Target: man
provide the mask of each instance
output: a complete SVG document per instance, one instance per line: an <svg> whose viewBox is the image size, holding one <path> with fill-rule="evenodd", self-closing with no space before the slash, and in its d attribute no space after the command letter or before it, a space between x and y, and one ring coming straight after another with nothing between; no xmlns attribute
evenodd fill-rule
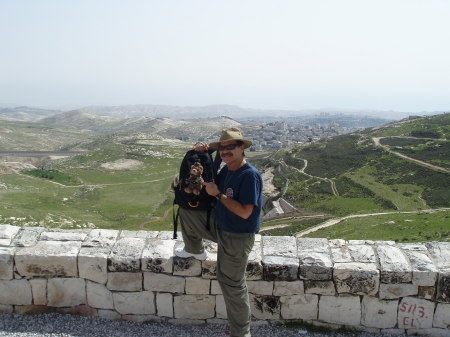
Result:
<svg viewBox="0 0 450 337"><path fill-rule="evenodd" d="M250 321L251 317L248 291L245 279L245 273L249 255L254 243L255 235L259 230L260 217L262 205L262 180L260 174L251 164L246 161L244 150L251 146L252 142L243 138L241 132L234 127L223 131L219 141L210 144L210 148L218 150L222 161L226 164L220 172L216 182L204 182L207 193L216 197L218 201L215 212L216 218L210 219L211 226L209 231L205 228L206 215L196 212L197 219L191 218L184 212L187 228L182 229L185 243L185 249L176 249L175 254L181 257L188 257L193 256L200 259L206 259L205 251L202 245L202 238L212 239L218 243L217 271L217 277L224 296L229 324L232 336L250 336ZM180 213L183 228L183 214ZM197 220L197 225L193 224Z"/></svg>

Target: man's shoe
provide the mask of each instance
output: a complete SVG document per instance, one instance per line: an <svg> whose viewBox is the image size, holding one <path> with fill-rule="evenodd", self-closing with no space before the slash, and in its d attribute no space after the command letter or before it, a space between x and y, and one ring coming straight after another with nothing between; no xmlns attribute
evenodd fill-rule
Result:
<svg viewBox="0 0 450 337"><path fill-rule="evenodd" d="M197 259L197 260L205 261L208 255L206 250L199 254L195 254L187 252L184 248L179 248L175 249L175 255L182 258L186 258L193 257Z"/></svg>

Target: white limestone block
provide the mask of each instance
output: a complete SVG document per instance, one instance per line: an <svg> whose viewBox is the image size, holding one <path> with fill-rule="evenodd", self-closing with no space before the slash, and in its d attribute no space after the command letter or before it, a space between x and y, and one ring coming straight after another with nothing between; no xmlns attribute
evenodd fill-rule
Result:
<svg viewBox="0 0 450 337"><path fill-rule="evenodd" d="M45 229L40 227L25 227L20 231L19 231L13 240L11 244L12 245L18 247L28 247L36 245L39 239L40 235Z"/></svg>
<svg viewBox="0 0 450 337"><path fill-rule="evenodd" d="M297 258L297 251L296 238L292 236L263 236L262 239L262 247L263 251L262 252L264 257L269 256L277 256L291 258Z"/></svg>
<svg viewBox="0 0 450 337"><path fill-rule="evenodd" d="M159 273L172 273L173 267L174 248L176 241L174 240L170 240L150 239L144 249L141 260L142 262L142 271L149 271Z"/></svg>
<svg viewBox="0 0 450 337"><path fill-rule="evenodd" d="M275 281L274 286L273 295L278 296L298 295L302 295L305 293L304 290L304 282L300 280L295 280L297 281Z"/></svg>
<svg viewBox="0 0 450 337"><path fill-rule="evenodd" d="M186 287L185 293L187 294L191 294L206 295L210 293L210 288L211 280L207 279L203 279L199 277L187 277L186 279L186 283L185 287Z"/></svg>
<svg viewBox="0 0 450 337"><path fill-rule="evenodd" d="M143 291L141 292L114 292L113 295L114 304L116 311L123 315L151 315L156 313L155 303L155 294L151 291Z"/></svg>
<svg viewBox="0 0 450 337"><path fill-rule="evenodd" d="M257 295L272 295L273 291L274 284L273 281L247 281L248 292Z"/></svg>
<svg viewBox="0 0 450 337"><path fill-rule="evenodd" d="M87 296L87 303L92 307L100 309L114 309L114 305L112 292L107 289L105 285L96 283L87 280L86 290Z"/></svg>
<svg viewBox="0 0 450 337"><path fill-rule="evenodd" d="M12 241L21 228L22 227L7 225L0 225L0 247L3 246L10 246Z"/></svg>
<svg viewBox="0 0 450 337"><path fill-rule="evenodd" d="M352 262L352 258L349 251L348 252L348 247L332 247L331 249L331 253L332 259L335 263L339 263Z"/></svg>
<svg viewBox="0 0 450 337"><path fill-rule="evenodd" d="M391 301L381 300L374 297L368 296L364 296L362 302L362 307L361 324L366 327L379 328L394 328L397 323L397 316L398 300Z"/></svg>
<svg viewBox="0 0 450 337"><path fill-rule="evenodd" d="M276 280L281 281L290 281L298 279L298 275L299 263L297 258L284 257L276 256L264 256L262 261L263 271L263 279L267 281L272 281Z"/></svg>
<svg viewBox="0 0 450 337"><path fill-rule="evenodd" d="M47 279L45 278L33 278L35 279L30 279L29 281L31 285L33 298L33 304L36 305L47 305Z"/></svg>
<svg viewBox="0 0 450 337"><path fill-rule="evenodd" d="M0 303L4 305L27 305L32 304L32 293L31 286L28 280L21 279L19 280L0 280Z"/></svg>
<svg viewBox="0 0 450 337"><path fill-rule="evenodd" d="M81 246L81 242L77 241L69 241L65 242L57 241L40 241L33 247L18 248L15 255L15 262L18 273L22 276L28 277L45 276L49 277L54 276L78 277L77 260L77 256Z"/></svg>
<svg viewBox="0 0 450 337"><path fill-rule="evenodd" d="M227 314L225 301L223 295L217 295L216 298L216 317L219 319L227 319Z"/></svg>
<svg viewBox="0 0 450 337"><path fill-rule="evenodd" d="M157 315L161 317L168 317L173 318L174 316L173 301L173 295L169 293L157 293L156 296L156 303Z"/></svg>
<svg viewBox="0 0 450 337"><path fill-rule="evenodd" d="M73 232L66 230L62 232L46 231L45 231L41 233L40 238L41 241L83 241L87 238L87 233L82 232L78 231L77 232Z"/></svg>
<svg viewBox="0 0 450 337"><path fill-rule="evenodd" d="M153 291L158 292L185 293L185 284L186 282L184 277L179 277L170 275L155 273L148 272L144 272L144 289Z"/></svg>
<svg viewBox="0 0 450 337"><path fill-rule="evenodd" d="M373 246L369 245L349 245L348 248L349 253L352 259L352 261L356 262L367 263L375 263L377 262Z"/></svg>
<svg viewBox="0 0 450 337"><path fill-rule="evenodd" d="M426 244L431 258L434 263L439 270L443 270L450 269L450 242L431 242Z"/></svg>
<svg viewBox="0 0 450 337"><path fill-rule="evenodd" d="M202 262L192 257L188 258L182 258L175 256L173 258L173 275L182 276L188 276L192 277L199 276L202 274Z"/></svg>
<svg viewBox="0 0 450 337"><path fill-rule="evenodd" d="M434 300L436 296L436 287L427 287L421 286L423 287L418 287L418 295L416 295L420 298Z"/></svg>
<svg viewBox="0 0 450 337"><path fill-rule="evenodd" d="M109 272L108 274L107 289L114 291L142 291L142 282L143 278L142 273L118 272Z"/></svg>
<svg viewBox="0 0 450 337"><path fill-rule="evenodd" d="M371 295L375 295L378 291L380 274L377 268L377 265L373 263L367 263L352 262L348 263L334 263L334 269L333 276L336 286L337 291L340 293L348 293L364 295L364 294Z"/></svg>
<svg viewBox="0 0 450 337"><path fill-rule="evenodd" d="M86 282L84 279L76 278L52 278L48 279L47 286L48 306L57 307L71 307L83 304L86 304Z"/></svg>
<svg viewBox="0 0 450 337"><path fill-rule="evenodd" d="M336 292L335 285L333 281L325 281L307 280L302 281L304 282L305 293L308 294L328 295L332 296L336 294Z"/></svg>
<svg viewBox="0 0 450 337"><path fill-rule="evenodd" d="M351 245L374 245L375 243L375 241L371 240L348 240L348 244ZM392 240L392 244L395 244L394 240L393 242ZM382 241L378 241L379 244L380 243Z"/></svg>
<svg viewBox="0 0 450 337"><path fill-rule="evenodd" d="M372 246L368 245L351 245L345 246L331 248L332 258L335 263L353 262L368 263L376 263L376 258L375 253Z"/></svg>
<svg viewBox="0 0 450 337"><path fill-rule="evenodd" d="M418 294L418 286L414 284L381 284L380 287L379 298L382 299L392 299L401 298L409 296L413 296Z"/></svg>
<svg viewBox="0 0 450 337"><path fill-rule="evenodd" d="M206 319L214 317L215 310L216 300L215 296L207 295L179 295L174 297L174 314L175 318L180 319Z"/></svg>
<svg viewBox="0 0 450 337"><path fill-rule="evenodd" d="M173 231L158 231L157 234L156 238L163 240L172 240L173 238ZM182 241L182 235L179 235L177 240L175 241Z"/></svg>
<svg viewBox="0 0 450 337"><path fill-rule="evenodd" d="M319 296L311 294L307 294L303 295L281 296L280 298L281 306L281 317L284 319L292 319L313 320L317 320L318 310L318 300Z"/></svg>
<svg viewBox="0 0 450 337"><path fill-rule="evenodd" d="M442 302L450 303L450 267L449 269L445 269L440 271L438 275L437 289L436 296L437 301Z"/></svg>
<svg viewBox="0 0 450 337"><path fill-rule="evenodd" d="M149 239L153 239L157 237L160 232L156 231L146 231L144 230L136 231L122 230L120 233L119 238L134 238Z"/></svg>
<svg viewBox="0 0 450 337"><path fill-rule="evenodd" d="M431 328L433 320L434 314L435 304L432 302L427 300L410 297L406 297L401 300L399 305L398 314L398 327L406 329L420 329Z"/></svg>
<svg viewBox="0 0 450 337"><path fill-rule="evenodd" d="M97 316L106 319L113 320L117 320L121 319L122 316L120 314L113 310L98 309L97 312Z"/></svg>
<svg viewBox="0 0 450 337"><path fill-rule="evenodd" d="M332 269L333 265L331 259L331 253L326 252L322 252L308 251L309 252L304 252L299 256L300 260L300 266L299 275L301 279L314 280L331 280L332 276Z"/></svg>
<svg viewBox="0 0 450 337"><path fill-rule="evenodd" d="M382 283L408 283L412 281L412 268L402 250L396 247L392 246L385 245L381 245L377 247L377 252L380 260L381 280Z"/></svg>
<svg viewBox="0 0 450 337"><path fill-rule="evenodd" d="M280 298L276 296L271 296L257 295L249 294L251 312L254 317L260 320L279 320L281 313L281 307Z"/></svg>
<svg viewBox="0 0 450 337"><path fill-rule="evenodd" d="M14 278L13 266L14 264L14 256L15 248L9 247L0 247L0 280L10 280Z"/></svg>
<svg viewBox="0 0 450 337"><path fill-rule="evenodd" d="M129 238L128 237L124 238L118 239L112 248L111 253L108 259L108 271L115 272L137 272L141 271L141 257L145 244L145 239L139 238Z"/></svg>
<svg viewBox="0 0 450 337"><path fill-rule="evenodd" d="M93 281L97 283L104 284L107 282L107 263L110 252L110 248L92 247L81 247L78 257L78 264L79 276L84 279Z"/></svg>
<svg viewBox="0 0 450 337"><path fill-rule="evenodd" d="M305 252L331 253L330 252L330 245L328 240L327 239L319 238L298 238L297 241L298 256L300 256Z"/></svg>
<svg viewBox="0 0 450 337"><path fill-rule="evenodd" d="M426 245L425 245L421 243L398 243L396 246L400 248L405 251L413 251L422 252L426 253L428 251Z"/></svg>
<svg viewBox="0 0 450 337"><path fill-rule="evenodd" d="M98 229L92 229L87 236L82 245L82 247L88 247L95 248L93 247L102 248L109 248L113 246L118 238L119 232L118 230Z"/></svg>
<svg viewBox="0 0 450 337"><path fill-rule="evenodd" d="M347 241L343 239L332 239L328 241L330 242L329 243L330 247L336 248L337 247L342 247L347 245Z"/></svg>
<svg viewBox="0 0 450 337"><path fill-rule="evenodd" d="M205 279L210 279L210 280L218 278L217 277L216 273L217 263L217 254L213 254L209 253L207 258L206 260L201 262L201 268L202 272L201 277Z"/></svg>
<svg viewBox="0 0 450 337"><path fill-rule="evenodd" d="M216 280L212 280L211 283L211 294L214 295L222 295L222 291L219 282Z"/></svg>
<svg viewBox="0 0 450 337"><path fill-rule="evenodd" d="M408 257L412 267L412 283L421 286L434 286L437 280L438 270L434 264L428 256L426 251L405 250L405 252Z"/></svg>
<svg viewBox="0 0 450 337"><path fill-rule="evenodd" d="M391 335L394 336L405 335L406 333L405 329L391 328L389 329L381 329L381 333L382 333L389 336Z"/></svg>
<svg viewBox="0 0 450 337"><path fill-rule="evenodd" d="M348 325L352 326L356 326L360 325L361 317L361 306L359 296L342 296L342 295L338 297L334 296L321 296L319 303L319 320L330 323Z"/></svg>
<svg viewBox="0 0 450 337"><path fill-rule="evenodd" d="M249 255L248 262L246 270L246 279L250 281L251 280L260 280L263 278L262 255L262 239L259 234L260 239L259 241L255 240L252 250Z"/></svg>
<svg viewBox="0 0 450 337"><path fill-rule="evenodd" d="M0 313L13 313L14 309L13 305L10 305L0 304Z"/></svg>
<svg viewBox="0 0 450 337"><path fill-rule="evenodd" d="M450 304L438 303L436 309L434 316L433 323L433 327L436 328L450 329Z"/></svg>

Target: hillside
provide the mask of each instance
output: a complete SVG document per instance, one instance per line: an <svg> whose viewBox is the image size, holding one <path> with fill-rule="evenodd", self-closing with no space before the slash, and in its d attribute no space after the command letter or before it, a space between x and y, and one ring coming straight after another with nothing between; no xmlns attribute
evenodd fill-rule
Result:
<svg viewBox="0 0 450 337"><path fill-rule="evenodd" d="M241 124L227 117L198 118L186 120L163 118L158 118L146 116L134 117L120 119L108 116L99 115L95 113L83 110L76 110L58 114L41 120L40 123L51 126L65 127L78 130L89 130L99 134L130 134L142 132L161 136L166 138L181 139L191 141L195 141L208 138L219 130L226 128L240 125Z"/></svg>
<svg viewBox="0 0 450 337"><path fill-rule="evenodd" d="M382 211L407 211L450 206L450 146L448 138L450 129L450 113L435 116L406 120L380 127L367 129L358 133L334 137L309 144L279 151L267 159L259 161L260 167L276 167L274 181L284 198L301 210L306 211L324 212L336 216L340 216L357 213L368 213Z"/></svg>
<svg viewBox="0 0 450 337"><path fill-rule="evenodd" d="M6 121L2 121L0 125L0 151L39 151L44 150L48 151L65 150L74 150L82 148L83 144L90 141L95 137L94 133L88 130L83 130L58 126L53 126L40 123L35 123Z"/></svg>
<svg viewBox="0 0 450 337"><path fill-rule="evenodd" d="M50 116L61 112L62 111L51 109L43 109L31 107L23 106L19 106L15 107L8 107L0 108L0 120L7 121L18 121L31 122L35 122L48 116Z"/></svg>

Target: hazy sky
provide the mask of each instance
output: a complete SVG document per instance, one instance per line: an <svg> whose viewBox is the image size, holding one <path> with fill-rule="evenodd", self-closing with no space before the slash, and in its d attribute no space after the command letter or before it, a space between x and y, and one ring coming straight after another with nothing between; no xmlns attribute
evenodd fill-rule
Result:
<svg viewBox="0 0 450 337"><path fill-rule="evenodd" d="M450 1L446 0L235 0L122 0L38 0L0 0L0 105L65 106L140 104L156 104L190 106L217 104L232 104L248 108L268 108L297 110L314 108L377 109L417 112L426 111L450 111Z"/></svg>

